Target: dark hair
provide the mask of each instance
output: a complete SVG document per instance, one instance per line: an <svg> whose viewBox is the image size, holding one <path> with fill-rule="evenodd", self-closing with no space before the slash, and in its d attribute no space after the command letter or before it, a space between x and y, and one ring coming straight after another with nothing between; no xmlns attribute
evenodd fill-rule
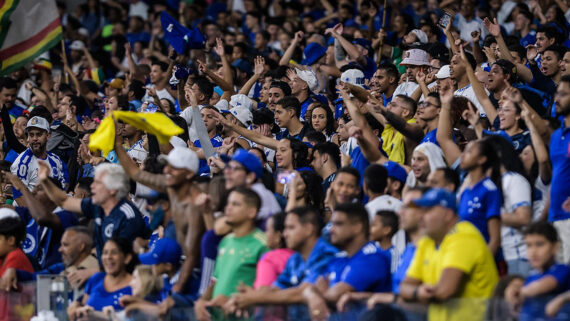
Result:
<svg viewBox="0 0 570 321"><path fill-rule="evenodd" d="M323 179L319 175L312 171L308 170L305 170L300 172L301 177L306 185L305 192L306 193L305 198L307 204L312 207L318 209L324 208L324 201L325 195L322 186Z"/></svg>
<svg viewBox="0 0 570 321"><path fill-rule="evenodd" d="M417 105L416 101L409 97L405 95L396 95L396 98L399 98L403 100L408 106L411 110L411 114L412 116L415 115L417 109Z"/></svg>
<svg viewBox="0 0 570 321"><path fill-rule="evenodd" d="M393 77L394 79L394 84L397 84L400 78L400 76L399 72L397 68L394 64L390 63L383 63L378 66L378 70L385 70L387 76L389 77Z"/></svg>
<svg viewBox="0 0 570 321"><path fill-rule="evenodd" d="M521 160L518 154L515 150L511 142L499 135L492 135L484 137L483 140L488 142L494 149L499 159L500 164L509 172L515 172L523 176L528 180L527 175ZM530 184L531 186L534 184Z"/></svg>
<svg viewBox="0 0 570 321"><path fill-rule="evenodd" d="M267 219L272 218L273 222L272 226L274 230L274 231L279 232L282 234L280 240L280 248L284 248L286 247L286 243L283 235L285 223L286 213L284 212L280 212L275 214Z"/></svg>
<svg viewBox="0 0 570 321"><path fill-rule="evenodd" d="M357 185L360 182L361 176L358 170L350 166L345 166L340 168L339 168L336 173L336 176L337 178L340 173L345 173L351 175L355 177L357 181Z"/></svg>
<svg viewBox="0 0 570 321"><path fill-rule="evenodd" d="M257 125L266 124L274 124L275 120L274 119L274 114L270 109L266 108L258 108L260 109L253 110L252 113L252 123Z"/></svg>
<svg viewBox="0 0 570 321"><path fill-rule="evenodd" d="M131 274L134 270L138 263L138 255L133 252L132 242L123 238L113 237L108 239L105 243L112 242L116 245L125 257L130 254L131 256L131 261L127 264L125 268L127 272Z"/></svg>
<svg viewBox="0 0 570 321"><path fill-rule="evenodd" d="M329 136L333 134L335 129L335 120L333 112L329 107L321 103L318 103L313 107L312 111L313 113L316 108L320 108L324 110L325 110L326 118L326 123L325 130L326 135L330 135ZM311 120L311 126L312 124L312 118Z"/></svg>
<svg viewBox="0 0 570 321"><path fill-rule="evenodd" d="M201 93L205 95L207 100L210 100L213 94L214 89L214 85L207 79L204 77L195 77L194 82L198 87Z"/></svg>
<svg viewBox="0 0 570 321"><path fill-rule="evenodd" d="M311 131L307 133L304 138L306 138L310 144L311 143L313 145L326 142L326 136L321 132L315 131Z"/></svg>
<svg viewBox="0 0 570 321"><path fill-rule="evenodd" d="M295 138L289 138L282 138L290 141L290 147L292 150L292 158L293 156L292 162L294 168L300 168L308 166L308 148L306 144Z"/></svg>
<svg viewBox="0 0 570 321"><path fill-rule="evenodd" d="M387 226L390 227L390 232L388 236L391 238L398 230L399 228L399 218L397 214L393 211L385 210L381 210L376 213L376 216L380 217L383 226Z"/></svg>
<svg viewBox="0 0 570 321"><path fill-rule="evenodd" d="M93 177L82 177L78 179L77 186L82 189L84 189L90 192L90 187L93 182Z"/></svg>
<svg viewBox="0 0 570 321"><path fill-rule="evenodd" d="M237 47L241 49L244 54L247 55L248 49L248 45L246 43L242 42L238 42L236 43L235 43L233 47Z"/></svg>
<svg viewBox="0 0 570 321"><path fill-rule="evenodd" d="M130 84L128 88L129 92L132 91L134 96L136 100L142 100L145 95L146 91L144 87L144 83L138 80L134 79L133 79Z"/></svg>
<svg viewBox="0 0 570 321"><path fill-rule="evenodd" d="M545 53L547 51L551 51L555 53L558 59L560 61L568 50L568 48L567 47L556 44L553 44L545 49Z"/></svg>
<svg viewBox="0 0 570 321"><path fill-rule="evenodd" d="M83 97L74 95L67 95L70 99L70 107L75 105L75 114L78 115L82 114L85 110L89 109L89 107L88 103Z"/></svg>
<svg viewBox="0 0 570 321"><path fill-rule="evenodd" d="M526 49L519 43L515 44L513 44L508 46L508 50L516 52L521 60L526 59Z"/></svg>
<svg viewBox="0 0 570 321"><path fill-rule="evenodd" d="M21 244L24 240L26 236L26 225L22 222L20 218L12 217L7 217L0 220L0 235L3 235L7 239L12 236L15 238L15 243L19 248Z"/></svg>
<svg viewBox="0 0 570 321"><path fill-rule="evenodd" d="M465 56L466 56L468 62L474 70L475 70L477 63L474 57L471 53L467 52L465 52Z"/></svg>
<svg viewBox="0 0 570 321"><path fill-rule="evenodd" d="M445 182L449 184L453 184L454 188L453 192L457 192L456 191L460 185L460 178L457 172L454 170L448 167L441 167L436 169L436 171L442 171Z"/></svg>
<svg viewBox="0 0 570 321"><path fill-rule="evenodd" d="M331 142L325 142L315 145L313 148L313 154L318 151L321 155L326 153L338 169L341 163L340 152L339 146Z"/></svg>
<svg viewBox="0 0 570 321"><path fill-rule="evenodd" d="M279 105L284 109L291 109L295 111L295 116L298 118L300 116L301 110L301 104L297 98L293 96L286 96L282 98L276 103Z"/></svg>
<svg viewBox="0 0 570 321"><path fill-rule="evenodd" d="M484 39L483 42L483 46L485 47L489 47L493 44L497 44L497 41L495 37L491 35L487 35Z"/></svg>
<svg viewBox="0 0 570 321"><path fill-rule="evenodd" d="M371 129L372 130L378 130L378 135L382 135L381 134L383 131L384 127L371 113L367 113L364 115L367 122Z"/></svg>
<svg viewBox="0 0 570 321"><path fill-rule="evenodd" d="M383 194L386 188L387 182L388 173L386 167L382 165L376 164L371 164L365 169L364 174L364 183L366 183L367 188L372 192L378 194Z"/></svg>
<svg viewBox="0 0 570 321"><path fill-rule="evenodd" d="M228 194L232 192L235 192L242 195L244 197L245 203L256 208L258 212L261 206L261 200L258 194L254 191L248 188L239 186L239 187L232 188Z"/></svg>
<svg viewBox="0 0 570 321"><path fill-rule="evenodd" d="M484 139L480 139L477 143L479 150L479 155L486 156L486 162L482 164L482 168L485 173L490 169L491 169L490 177L502 195L502 184L501 165L501 161L497 152L491 141L485 137Z"/></svg>
<svg viewBox="0 0 570 321"><path fill-rule="evenodd" d="M323 228L324 224L322 217L317 210L311 207L299 207L291 209L287 213L287 215L293 214L298 217L300 223L304 225L309 224L313 225L315 230L316 236L320 236L322 228Z"/></svg>
<svg viewBox="0 0 570 321"><path fill-rule="evenodd" d="M545 237L550 243L555 243L559 240L557 231L553 225L548 222L542 221L538 221L530 224L523 230L523 236L532 235L540 235Z"/></svg>
<svg viewBox="0 0 570 321"><path fill-rule="evenodd" d="M117 104L120 110L124 111L128 111L129 109L129 104L128 97L125 95L120 95L116 97L117 100Z"/></svg>
<svg viewBox="0 0 570 321"><path fill-rule="evenodd" d="M44 106L42 105L40 105L33 108L29 116L31 120L31 118L37 116L41 117L47 120L50 125L53 121L52 115L50 111Z"/></svg>
<svg viewBox="0 0 570 321"><path fill-rule="evenodd" d="M561 77L560 82L565 82L570 84L570 75L565 75Z"/></svg>
<svg viewBox="0 0 570 321"><path fill-rule="evenodd" d="M362 224L363 228L363 232L367 239L369 234L369 216L367 211L365 207L360 203L343 203L338 205L334 208L334 212L341 212L345 214L351 222L356 222Z"/></svg>
<svg viewBox="0 0 570 321"><path fill-rule="evenodd" d="M440 96L438 92L431 92L429 93L428 93L427 97L432 97L436 99L439 105L438 109L439 108L441 107L441 103Z"/></svg>
<svg viewBox="0 0 570 321"><path fill-rule="evenodd" d="M291 90L290 86L286 82L279 80L273 80L270 85L270 88L278 88L282 90L285 97L286 96L290 96L291 94Z"/></svg>
<svg viewBox="0 0 570 321"><path fill-rule="evenodd" d="M163 62L158 60L154 60L153 62L152 60L152 65L158 65L160 68L162 72L166 72L168 69L168 64L167 64Z"/></svg>
<svg viewBox="0 0 570 321"><path fill-rule="evenodd" d="M547 39L555 39L555 42L561 42L559 38L561 38L561 32L558 31L556 27L549 24L545 25L543 25L537 28L536 33L544 33Z"/></svg>
<svg viewBox="0 0 570 321"><path fill-rule="evenodd" d="M511 62L507 60L503 59L499 59L492 64L495 65L499 66L504 74L510 76L508 80L511 84L515 82L516 82L516 66Z"/></svg>
<svg viewBox="0 0 570 321"><path fill-rule="evenodd" d="M4 88L9 89L17 89L17 82L13 79L9 77L5 76L4 77L0 77L0 90L1 92Z"/></svg>

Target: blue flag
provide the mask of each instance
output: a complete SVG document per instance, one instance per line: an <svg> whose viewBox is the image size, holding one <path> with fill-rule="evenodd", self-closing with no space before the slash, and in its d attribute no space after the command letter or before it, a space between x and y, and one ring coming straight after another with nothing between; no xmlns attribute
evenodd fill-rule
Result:
<svg viewBox="0 0 570 321"><path fill-rule="evenodd" d="M204 48L205 39L198 28L189 29L180 24L180 23L166 12L161 12L161 22L163 30L165 33L165 37L172 46L178 53L183 54L187 48L194 49L199 49Z"/></svg>

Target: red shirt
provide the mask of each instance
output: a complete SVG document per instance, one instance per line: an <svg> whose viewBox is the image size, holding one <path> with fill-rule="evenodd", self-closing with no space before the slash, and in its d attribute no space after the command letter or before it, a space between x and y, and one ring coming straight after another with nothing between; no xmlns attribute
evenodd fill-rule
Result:
<svg viewBox="0 0 570 321"><path fill-rule="evenodd" d="M0 278L8 268L13 268L33 273L34 270L32 265L24 253L19 247L6 255L5 259L0 259ZM25 295L19 293L9 292L2 292L0 294L0 321L8 321L14 318L12 305L24 305L29 302L23 302L20 300L24 299Z"/></svg>

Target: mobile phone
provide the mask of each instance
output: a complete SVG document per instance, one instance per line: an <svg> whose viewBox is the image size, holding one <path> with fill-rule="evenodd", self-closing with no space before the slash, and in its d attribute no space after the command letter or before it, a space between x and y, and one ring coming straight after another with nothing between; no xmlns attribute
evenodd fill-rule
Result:
<svg viewBox="0 0 570 321"><path fill-rule="evenodd" d="M291 171L279 169L277 175L277 181L282 184L284 185L287 184L292 181L295 175L295 173Z"/></svg>
<svg viewBox="0 0 570 321"><path fill-rule="evenodd" d="M439 25L443 28L446 28L449 24L451 21L451 15L449 12L445 11L444 12L444 13L442 17L441 17L439 21Z"/></svg>

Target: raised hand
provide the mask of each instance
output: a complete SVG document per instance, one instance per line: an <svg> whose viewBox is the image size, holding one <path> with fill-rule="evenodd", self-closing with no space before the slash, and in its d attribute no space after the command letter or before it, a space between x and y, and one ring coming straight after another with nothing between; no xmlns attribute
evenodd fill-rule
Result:
<svg viewBox="0 0 570 321"><path fill-rule="evenodd" d="M132 52L131 46L129 42L127 41L124 46L125 50L125 55L128 56L126 57L131 56Z"/></svg>
<svg viewBox="0 0 570 321"><path fill-rule="evenodd" d="M526 46L527 52L527 60L531 61L532 60L536 59L536 58L538 55L538 50L536 45L535 45L530 44Z"/></svg>
<svg viewBox="0 0 570 321"><path fill-rule="evenodd" d="M297 77L297 75L296 71L290 68L291 69L287 69L287 76L289 79L291 81Z"/></svg>
<svg viewBox="0 0 570 321"><path fill-rule="evenodd" d="M264 58L261 56L257 56L254 61L254 74L260 76L262 75L264 70L265 62Z"/></svg>
<svg viewBox="0 0 570 321"><path fill-rule="evenodd" d="M225 56L225 51L223 43L220 37L216 38L216 46L212 49L214 49L214 51L218 56L223 57Z"/></svg>
<svg viewBox="0 0 570 321"><path fill-rule="evenodd" d="M191 107L198 107L197 99L196 96L190 87L185 87L185 97L188 102L189 102Z"/></svg>
<svg viewBox="0 0 570 321"><path fill-rule="evenodd" d="M519 90L518 89L513 87L505 80L505 82L507 85L501 96L502 99L506 99L512 101L512 102L517 104L521 104L523 100L523 98Z"/></svg>
<svg viewBox="0 0 570 321"><path fill-rule="evenodd" d="M478 43L480 41L481 37L481 32L480 30L476 30L471 33L472 39L474 43Z"/></svg>
<svg viewBox="0 0 570 321"><path fill-rule="evenodd" d="M203 73L204 74L206 74L208 70L207 64L202 61L198 59L197 58L198 66L199 71Z"/></svg>
<svg viewBox="0 0 570 321"><path fill-rule="evenodd" d="M299 32L296 32L294 36L294 40L293 41L298 43L299 42L304 38L304 33L301 31L297 31Z"/></svg>
<svg viewBox="0 0 570 321"><path fill-rule="evenodd" d="M496 18L494 18L494 22L492 22L487 18L485 18L483 22L485 27L489 32L489 33L495 37L497 37L501 35L500 25L498 23Z"/></svg>
<svg viewBox="0 0 570 321"><path fill-rule="evenodd" d="M47 163L43 161L38 159L38 166L39 164L38 173L38 178L42 181L49 179L49 175L51 171L51 170Z"/></svg>
<svg viewBox="0 0 570 321"><path fill-rule="evenodd" d="M423 83L425 84L426 77L425 73L421 72L423 71L418 71L416 74L416 80L418 83L419 84Z"/></svg>
<svg viewBox="0 0 570 321"><path fill-rule="evenodd" d="M468 108L462 112L462 118L467 121L474 127L478 122L480 118L478 110L473 106L471 102L468 102L467 105Z"/></svg>
<svg viewBox="0 0 570 321"><path fill-rule="evenodd" d="M447 83L446 83L444 84L443 84L439 91L440 98L442 105L450 105L452 100L453 100L453 90L451 86Z"/></svg>
<svg viewBox="0 0 570 321"><path fill-rule="evenodd" d="M491 64L495 62L496 60L494 51L491 48L487 47L483 47L482 50L486 56L488 60L488 63Z"/></svg>

